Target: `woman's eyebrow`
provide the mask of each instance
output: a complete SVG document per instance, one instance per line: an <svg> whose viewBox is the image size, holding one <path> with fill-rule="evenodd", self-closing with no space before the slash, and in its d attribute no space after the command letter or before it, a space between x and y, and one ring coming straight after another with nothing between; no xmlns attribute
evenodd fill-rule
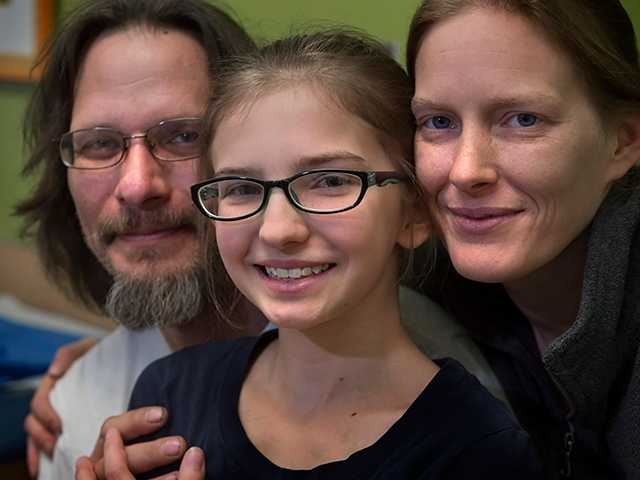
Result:
<svg viewBox="0 0 640 480"><path fill-rule="evenodd" d="M502 108L515 107L523 105L554 105L559 103L561 99L554 95L543 92L517 92L509 94L503 95L490 98L486 98L484 103L493 108ZM411 109L415 117L422 111L437 110L444 109L443 105L427 98L414 97L411 102Z"/></svg>

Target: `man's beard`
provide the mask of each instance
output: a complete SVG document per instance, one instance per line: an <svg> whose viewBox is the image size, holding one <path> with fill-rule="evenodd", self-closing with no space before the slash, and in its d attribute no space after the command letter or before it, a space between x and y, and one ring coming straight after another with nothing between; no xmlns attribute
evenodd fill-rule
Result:
<svg viewBox="0 0 640 480"><path fill-rule="evenodd" d="M136 278L122 274L115 274L114 282L107 295L105 308L110 317L116 320L129 330L140 330L155 326L160 327L179 326L187 323L202 313L206 303L206 295L204 285L204 273L201 268L196 267L184 272L167 273L160 276L147 278Z"/></svg>
<svg viewBox="0 0 640 480"><path fill-rule="evenodd" d="M113 278L113 283L106 296L105 309L109 316L130 330L140 330L154 326L163 327L183 325L194 319L203 312L207 304L207 295L204 287L206 275L201 265L196 262L180 271L154 274L152 266L158 259L158 253L152 247L137 252L135 261L150 266L146 275L133 275L118 271L112 264L103 248L91 248L100 261ZM106 248L117 236L148 225L165 228L184 228L196 231L196 224L193 210L174 211L164 210L142 211L126 207L118 217L106 219L100 223L93 243Z"/></svg>

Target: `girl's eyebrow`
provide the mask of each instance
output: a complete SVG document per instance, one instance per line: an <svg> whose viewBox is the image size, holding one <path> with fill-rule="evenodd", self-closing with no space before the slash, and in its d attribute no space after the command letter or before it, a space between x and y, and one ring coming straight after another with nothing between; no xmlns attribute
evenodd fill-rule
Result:
<svg viewBox="0 0 640 480"><path fill-rule="evenodd" d="M332 152L327 152L317 155L312 155L299 158L296 163L298 168L301 170L307 170L321 168L327 166L329 166L334 163L350 162L361 163L366 163L366 159L349 151L330 151Z"/></svg>
<svg viewBox="0 0 640 480"><path fill-rule="evenodd" d="M316 155L312 155L301 157L294 162L294 173L307 170L334 167L336 166L331 164L348 162L360 164L367 162L364 158L351 152L345 151L331 151ZM231 175L255 177L260 177L265 168L253 167L228 166L215 170L215 177Z"/></svg>

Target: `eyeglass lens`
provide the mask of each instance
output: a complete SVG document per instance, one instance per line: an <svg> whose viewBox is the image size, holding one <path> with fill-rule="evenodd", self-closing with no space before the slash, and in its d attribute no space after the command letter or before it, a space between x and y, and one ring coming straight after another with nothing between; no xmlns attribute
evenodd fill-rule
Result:
<svg viewBox="0 0 640 480"><path fill-rule="evenodd" d="M297 178L289 183L288 189L291 197L296 204L306 210L318 212L334 212L348 208L355 204L360 196L362 189L362 181L360 177L349 173L337 172L311 172ZM239 179L229 179L216 181L200 189L198 193L200 201L206 210L212 215L222 218L236 218L246 216L257 212L261 207L264 199L265 189L261 184L251 180Z"/></svg>
<svg viewBox="0 0 640 480"><path fill-rule="evenodd" d="M118 130L98 127L96 128L78 130L64 135L61 140L60 151L64 163L72 167L91 169L108 167L116 164L121 160L130 138L123 136ZM167 161L174 161L198 157L202 151L203 142L202 133L202 122L197 119L177 119L165 121L149 129L146 133L146 142L154 157Z"/></svg>

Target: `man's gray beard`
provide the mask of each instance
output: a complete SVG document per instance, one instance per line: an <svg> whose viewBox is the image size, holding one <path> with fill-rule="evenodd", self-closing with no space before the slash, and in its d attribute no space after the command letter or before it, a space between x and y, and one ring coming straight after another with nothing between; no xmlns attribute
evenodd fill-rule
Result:
<svg viewBox="0 0 640 480"><path fill-rule="evenodd" d="M140 330L156 326L160 327L179 326L187 323L202 313L205 303L205 296L203 286L203 273L197 268L184 272L167 274L147 279L133 278L123 275L115 275L114 282L107 295L105 308L110 317L117 321L129 330Z"/></svg>

